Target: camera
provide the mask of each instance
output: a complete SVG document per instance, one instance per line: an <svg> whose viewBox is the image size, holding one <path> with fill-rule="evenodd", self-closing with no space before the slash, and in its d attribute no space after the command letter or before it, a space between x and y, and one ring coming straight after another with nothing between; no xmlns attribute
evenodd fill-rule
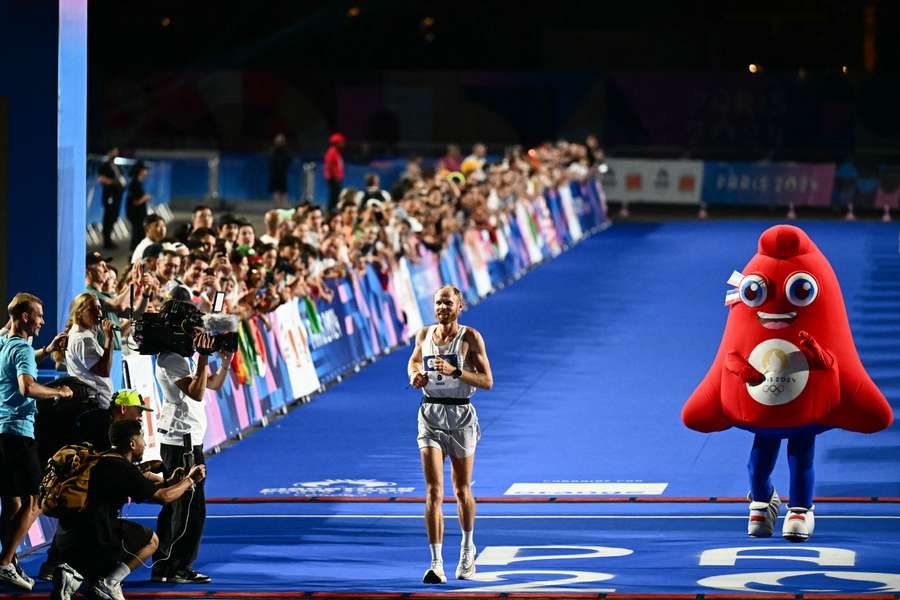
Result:
<svg viewBox="0 0 900 600"><path fill-rule="evenodd" d="M190 302L171 300L164 304L159 313L145 313L135 321L134 337L138 345L138 353L147 355L172 352L188 358L194 353L193 339L198 328L213 336L214 343L211 352L236 352L238 347L237 318L229 315L213 313L205 315Z"/></svg>

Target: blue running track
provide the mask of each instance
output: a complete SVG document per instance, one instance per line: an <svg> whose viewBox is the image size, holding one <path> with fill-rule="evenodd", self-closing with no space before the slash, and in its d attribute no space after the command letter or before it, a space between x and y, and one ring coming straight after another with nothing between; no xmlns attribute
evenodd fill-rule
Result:
<svg viewBox="0 0 900 600"><path fill-rule="evenodd" d="M508 493L526 488L541 496L562 496L569 484L601 485L630 497L656 486L654 498L741 497L747 493L746 461L753 436L737 429L705 436L682 427L680 408L711 363L725 324L725 280L755 253L758 235L773 222L746 221L654 224L618 224L543 265L463 314L462 322L483 332L494 373L495 389L475 395L483 433L475 464L475 496L517 500ZM407 348L384 358L209 460L208 497L280 499L326 495L401 501L368 503L212 504L197 569L214 577L212 587L182 586L177 592L434 592L420 582L428 557L420 504L402 501L424 495L415 435L419 394L406 385ZM479 582L453 581L459 536L450 503L444 555L451 582L439 591L640 593L791 592L900 592L900 503L819 503L816 533L807 545L790 545L778 536L765 540L747 538L745 503L576 503L481 503L476 530ZM878 223L811 222L801 224L830 260L841 282L856 343L865 366L895 408L900 406L900 259L897 226ZM870 436L830 430L817 438L817 497L900 497L900 430L895 427ZM125 595L172 590L145 582L147 571L129 578ZM783 456L772 479L786 494L787 472ZM130 516L149 519L155 507L130 506ZM514 547L578 545L581 549ZM724 548L746 548L730 559ZM36 557L25 564L28 571L36 570Z"/></svg>

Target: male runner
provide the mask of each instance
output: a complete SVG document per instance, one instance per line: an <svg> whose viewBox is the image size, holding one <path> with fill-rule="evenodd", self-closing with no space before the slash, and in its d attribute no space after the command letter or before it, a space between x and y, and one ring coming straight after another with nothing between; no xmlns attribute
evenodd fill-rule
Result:
<svg viewBox="0 0 900 600"><path fill-rule="evenodd" d="M482 336L475 329L459 325L458 318L464 306L461 292L453 286L444 286L434 293L434 310L437 324L422 328L416 335L416 344L408 363L408 375L412 386L423 390L424 394L418 416L418 441L426 485L425 519L431 554L431 565L424 575L423 583L446 583L441 550L443 534L444 457L450 455L452 477L462 534L461 554L456 573L457 579L470 579L475 573L475 549L473 538L475 502L471 489L475 447L481 435L476 412L470 400L476 388L490 390L494 383Z"/></svg>

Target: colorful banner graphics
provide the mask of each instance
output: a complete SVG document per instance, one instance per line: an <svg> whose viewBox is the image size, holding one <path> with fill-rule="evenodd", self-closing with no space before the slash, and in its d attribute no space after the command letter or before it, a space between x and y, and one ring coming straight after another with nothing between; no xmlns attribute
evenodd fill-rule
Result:
<svg viewBox="0 0 900 600"><path fill-rule="evenodd" d="M706 161L704 164L702 198L708 204L774 205L825 206L830 205L835 174L835 164L754 163Z"/></svg>
<svg viewBox="0 0 900 600"><path fill-rule="evenodd" d="M619 202L647 202L681 204L698 204L701 199L701 188L704 178L704 162L696 160L673 160L609 158L606 163L608 170L603 177L603 190L608 200Z"/></svg>

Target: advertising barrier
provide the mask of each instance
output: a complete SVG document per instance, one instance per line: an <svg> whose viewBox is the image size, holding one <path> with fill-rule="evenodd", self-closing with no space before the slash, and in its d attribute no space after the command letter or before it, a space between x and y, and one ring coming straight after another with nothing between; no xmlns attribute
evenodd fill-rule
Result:
<svg viewBox="0 0 900 600"><path fill-rule="evenodd" d="M564 245L573 243L596 231L606 221L600 185L593 180L548 190L544 197L518 200L513 210L502 214L495 229L470 231L452 236L438 254L419 244L417 256L402 258L385 273L370 265L363 272L325 281L334 301L307 298L290 300L272 312L240 322L239 349L232 359L231 371L221 391L207 391L204 400L208 425L203 447L210 451L252 427L267 423L268 418L293 403L303 400L378 356L405 344L433 315L433 292L444 284L456 285L471 305L540 262L559 253ZM145 412L146 460L158 458L160 453L155 424L163 405L163 397L154 375L155 357L130 353L123 358L123 376L113 381L116 388L129 386L138 390L155 412ZM32 527L24 545L27 550L51 539L56 521L43 517ZM218 355L208 358L211 370L220 368Z"/></svg>
<svg viewBox="0 0 900 600"><path fill-rule="evenodd" d="M678 204L699 204L701 197L701 189L704 179L704 162L696 160L673 160L610 158L606 161L609 170L603 175L603 190L609 200L625 203L632 202L648 202Z"/></svg>
<svg viewBox="0 0 900 600"><path fill-rule="evenodd" d="M762 163L705 161L703 169L702 199L706 204L768 205L828 206L831 201L835 175L835 164Z"/></svg>

